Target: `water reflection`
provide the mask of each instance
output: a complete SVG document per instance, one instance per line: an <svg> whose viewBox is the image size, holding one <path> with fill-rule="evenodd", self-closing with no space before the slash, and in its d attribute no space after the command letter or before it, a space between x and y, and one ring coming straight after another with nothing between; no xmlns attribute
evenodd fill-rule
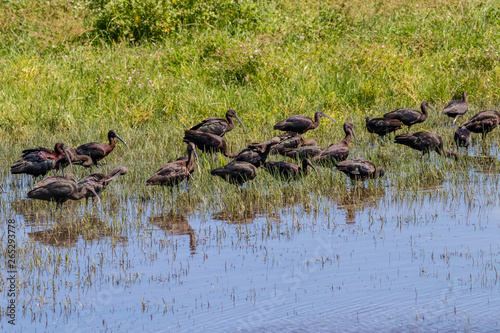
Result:
<svg viewBox="0 0 500 333"><path fill-rule="evenodd" d="M386 195L385 189L373 188L366 188L354 187L342 193L338 193L336 197L331 199L336 203L338 208L346 211L346 224L351 224L356 223L356 214L366 209L366 208L374 206L380 199Z"/></svg>
<svg viewBox="0 0 500 333"><path fill-rule="evenodd" d="M34 232L28 233L29 237L33 240L45 244L61 247L71 247L75 245L81 236L84 241L91 241L105 237L110 237L121 242L126 241L126 237L122 237L118 232L111 229L110 227L97 217L93 216L79 217L75 220L67 220L63 222L58 222L56 226L52 228Z"/></svg>
<svg viewBox="0 0 500 333"><path fill-rule="evenodd" d="M190 253L195 255L197 252L195 235L194 231L191 227L186 217L182 214L171 211L157 216L149 217L149 222L163 230L166 234L183 236L181 235L189 235Z"/></svg>
<svg viewBox="0 0 500 333"><path fill-rule="evenodd" d="M279 216L270 211L263 208L245 208L240 210L236 209L225 209L218 212L212 214L212 219L220 221L224 221L229 223L242 224L251 224L256 218L265 217L272 219L274 221L279 221Z"/></svg>

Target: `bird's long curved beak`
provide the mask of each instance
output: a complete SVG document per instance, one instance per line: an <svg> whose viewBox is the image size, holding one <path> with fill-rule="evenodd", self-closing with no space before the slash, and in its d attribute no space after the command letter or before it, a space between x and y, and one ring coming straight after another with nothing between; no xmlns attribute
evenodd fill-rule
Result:
<svg viewBox="0 0 500 333"><path fill-rule="evenodd" d="M317 169L315 167L310 161L307 161L307 165L309 166L314 170L317 175L318 175Z"/></svg>
<svg viewBox="0 0 500 333"><path fill-rule="evenodd" d="M120 136L116 135L116 138L120 140L128 149L130 149L127 144Z"/></svg>
<svg viewBox="0 0 500 333"><path fill-rule="evenodd" d="M240 124L243 128L243 129L246 134L246 129L239 117L235 114L236 115L234 115L236 119Z"/></svg>
<svg viewBox="0 0 500 333"><path fill-rule="evenodd" d="M196 146L193 150L193 153L195 157L198 169L201 169L199 160L198 155L196 151Z"/></svg>
<svg viewBox="0 0 500 333"><path fill-rule="evenodd" d="M89 190L94 194L100 204L100 198L99 196L94 189L90 186L89 185Z"/></svg>
<svg viewBox="0 0 500 333"><path fill-rule="evenodd" d="M432 107L429 103L429 108L433 110L436 115L437 113L437 111L433 108L435 107Z"/></svg>
<svg viewBox="0 0 500 333"><path fill-rule="evenodd" d="M68 160L69 164L72 169L73 165L73 164L71 159L66 149L63 149L63 151L65 155Z"/></svg>

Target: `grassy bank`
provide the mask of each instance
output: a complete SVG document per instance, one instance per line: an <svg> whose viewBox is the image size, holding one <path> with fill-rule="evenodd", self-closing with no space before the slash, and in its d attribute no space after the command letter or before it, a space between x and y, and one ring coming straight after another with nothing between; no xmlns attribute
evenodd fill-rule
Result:
<svg viewBox="0 0 500 333"><path fill-rule="evenodd" d="M470 108L466 118L483 109L497 107L499 103L500 66L497 49L500 44L500 13L496 1L414 1L404 4L394 1L311 1L274 2L246 1L235 7L224 1L209 1L208 7L196 7L194 12L164 1L171 14L150 20L155 9L120 16L121 22L132 30L122 31L108 14L119 13L120 8L108 9L103 2L63 1L32 1L4 2L0 8L0 134L3 139L0 146L5 155L1 173L5 179L10 165L18 158L22 149L37 146L52 147L57 140L73 146L92 141L105 141L108 129L115 129L129 143L130 151L121 146L106 159L107 169L119 164L127 165L132 172L125 178L140 198L170 197L170 191L153 190L143 187L145 179L166 162L184 154L183 131L208 116L222 116L229 107L234 108L247 127L246 134L238 127L226 137L231 151L237 151L248 142L265 141L277 133L271 129L274 123L293 114L313 115L315 110L324 110L337 121L324 120L319 128L304 135L324 147L343 138L342 123L348 119L354 122L359 141L351 156L365 156L388 168L387 182L402 189L438 179L467 176L468 162L434 161L423 171L416 152L387 143L383 146L364 129L364 117L379 115L399 107L419 108L421 101L428 100L439 111L450 99L459 97L464 89L468 91ZM201 204L225 205L224 200L235 203L243 196L250 196L254 203L274 198L277 203L296 191L301 200L311 193L326 194L344 189L349 182L336 171L328 170L285 188L262 171L246 195L217 179L220 193L230 193L222 199L202 199L212 194L209 169L224 162L207 156L201 172L197 172L190 192L180 190L178 200L198 200ZM426 122L412 129L438 132L445 140L445 146L451 147L454 130L445 116L432 114ZM138 35L135 31L146 25L152 34ZM499 134L492 132L485 145L497 140Z"/></svg>

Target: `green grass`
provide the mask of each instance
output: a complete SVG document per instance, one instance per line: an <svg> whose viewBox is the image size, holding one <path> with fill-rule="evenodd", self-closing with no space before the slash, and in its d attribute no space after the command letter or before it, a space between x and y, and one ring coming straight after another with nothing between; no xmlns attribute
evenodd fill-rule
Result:
<svg viewBox="0 0 500 333"><path fill-rule="evenodd" d="M359 146L352 146L352 157L363 156L388 169L383 181L367 183L369 187L393 186L403 191L440 180L467 177L470 164L442 159L418 161L419 153L387 142L382 146L378 139L366 132L363 121L366 116L379 116L398 107L419 108L421 101L428 100L439 111L450 99L459 97L464 89L468 92L470 108L466 118L483 109L498 107L499 100L500 67L497 48L500 43L500 13L496 1L414 1L404 4L394 1L312 1L245 2L247 14L235 13L225 1L212 1L223 5L220 10L198 7L192 10L207 11L206 18L198 18L168 2L178 12L169 19L170 28L149 38L114 37L96 24L97 11L83 1L32 1L4 2L0 8L0 120L1 150L5 152L1 174L5 179L10 165L18 158L22 149L38 146L52 147L58 141L74 146L93 141L105 142L108 129L114 129L129 143L130 151L118 142L116 151L106 158L106 171L119 164L128 166L130 173L119 181L128 184L124 195L146 200L159 198L179 207L229 208L234 211L245 211L254 206L270 207L280 202L311 204L311 196L342 192L350 185L346 177L326 168L286 187L262 170L245 192L210 176L209 170L224 163L207 155L188 190L180 188L172 199L170 190L145 188L145 180L161 166L186 152L182 141L183 131L209 116L222 116L228 108L234 108L249 130L245 135L239 126L225 136L231 151L238 151L249 142L263 142L277 134L272 128L274 123L293 114L313 115L315 110L323 110L337 121L324 119L319 128L303 136L315 139L323 147L343 139L342 122L348 120L354 121ZM452 147L453 129L445 116L432 114L428 120L412 129L433 131L443 136L447 149ZM233 14L238 26L221 18ZM498 133L491 133L486 144L497 141ZM89 170L78 170L82 177Z"/></svg>

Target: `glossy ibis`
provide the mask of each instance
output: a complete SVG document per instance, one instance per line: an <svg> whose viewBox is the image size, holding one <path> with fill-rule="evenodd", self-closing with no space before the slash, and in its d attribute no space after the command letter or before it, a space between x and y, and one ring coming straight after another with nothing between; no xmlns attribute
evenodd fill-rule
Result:
<svg viewBox="0 0 500 333"><path fill-rule="evenodd" d="M258 168L265 162L268 156L270 151L274 146L280 142L280 139L277 137L275 137L270 140L264 143L258 144L251 144L236 155L233 161L239 161L251 163L253 165Z"/></svg>
<svg viewBox="0 0 500 333"><path fill-rule="evenodd" d="M205 152L220 152L226 156L231 156L227 151L227 145L225 139L217 135L209 133L196 130L186 130L185 132L184 141L193 143L201 150Z"/></svg>
<svg viewBox="0 0 500 333"><path fill-rule="evenodd" d="M465 147L467 148L471 143L471 132L467 129L463 127L459 127L455 132L454 137L454 141L455 141L457 145L457 149L460 147Z"/></svg>
<svg viewBox="0 0 500 333"><path fill-rule="evenodd" d="M408 146L418 151L422 151L423 155L427 153L428 155L433 150L437 152L437 153L446 157L452 157L456 159L458 158L458 154L453 151L445 151L443 148L443 141L441 137L437 134L423 131L420 132L397 135L394 142L400 144Z"/></svg>
<svg viewBox="0 0 500 333"><path fill-rule="evenodd" d="M341 161L346 160L349 154L349 145L353 137L356 141L356 136L354 130L354 124L351 122L345 122L343 127L345 134L345 138L339 142L331 145L324 150L317 156L313 158L313 161L317 163L330 163L335 164Z"/></svg>
<svg viewBox="0 0 500 333"><path fill-rule="evenodd" d="M64 144L60 142L55 144L54 150L42 147L38 147L36 148L23 150L23 155L21 159L15 162L15 164L10 168L11 174L28 174L34 176L35 178L41 175L43 178L50 170L55 169L57 163L64 157L68 158L64 150Z"/></svg>
<svg viewBox="0 0 500 333"><path fill-rule="evenodd" d="M302 160L302 164L301 166L291 163L282 161L276 162L269 162L265 163L265 169L271 174L275 176L279 175L282 177L289 179L297 179L307 174L309 170L308 171L308 167L311 167L317 174L317 171L309 159L306 158Z"/></svg>
<svg viewBox="0 0 500 333"><path fill-rule="evenodd" d="M86 185L81 186L76 183L73 174L69 173L64 176L55 176L49 177L35 184L33 189L27 193L27 198L49 201L55 201L58 205L62 205L66 200L79 200L87 196L90 191L99 199L97 192L102 190L102 185L92 182L84 184Z"/></svg>
<svg viewBox="0 0 500 333"><path fill-rule="evenodd" d="M224 166L211 170L211 175L218 176L229 182L233 184L240 185L246 182L255 178L257 173L257 168L252 164L247 162L241 161L232 161Z"/></svg>
<svg viewBox="0 0 500 333"><path fill-rule="evenodd" d="M408 126L408 131L413 124L424 122L428 116L428 112L427 108L431 108L435 112L436 112L434 108L426 101L421 102L421 108L422 112L415 109L407 108L400 108L385 114L383 117L387 119L396 119L401 121L404 125Z"/></svg>
<svg viewBox="0 0 500 333"><path fill-rule="evenodd" d="M76 152L80 155L85 155L90 156L94 164L96 165L98 161L99 161L108 155L115 147L115 137L119 140L128 148L128 146L122 138L118 135L116 131L110 130L108 133L109 144L93 142L82 145L76 148Z"/></svg>
<svg viewBox="0 0 500 333"><path fill-rule="evenodd" d="M323 152L322 148L318 146L300 146L302 147L291 149L287 149L282 152L282 155L292 158L296 159L309 158L313 158L319 155Z"/></svg>
<svg viewBox="0 0 500 333"><path fill-rule="evenodd" d="M187 157L183 157L179 158L175 161L168 163L162 167L152 176L147 180L146 184L149 186L158 185L173 186L181 182L185 179L189 177L194 171L194 160L197 156L194 143L188 141L187 146Z"/></svg>
<svg viewBox="0 0 500 333"><path fill-rule="evenodd" d="M305 141L302 138L300 134L292 132L286 132L278 137L280 140L279 144L275 145L271 150L270 154L278 154L285 155L285 151L301 147Z"/></svg>
<svg viewBox="0 0 500 333"><path fill-rule="evenodd" d="M380 136L381 138L387 134L395 131L401 129L402 123L399 119L376 118L371 119L368 117L366 117L366 127L369 133L374 133Z"/></svg>
<svg viewBox="0 0 500 333"><path fill-rule="evenodd" d="M317 111L315 114L315 118L314 122L311 118L301 115L295 115L279 122L275 126L274 124L274 129L284 131L297 133L302 134L309 130L317 128L319 125L321 117L327 117L333 120L333 118L327 115L321 111Z"/></svg>
<svg viewBox="0 0 500 333"><path fill-rule="evenodd" d="M56 163L55 168L56 170L63 169L69 166L70 164L81 165L87 168L92 166L93 162L90 156L86 155L80 155L77 153L75 148L66 145L63 149L66 155Z"/></svg>
<svg viewBox="0 0 500 333"><path fill-rule="evenodd" d="M204 132L209 133L222 137L228 132L232 130L235 126L234 118L239 122L245 132L246 132L246 129L242 122L236 114L236 110L230 109L226 113L226 119L213 117L210 117L204 120L200 123L189 129L192 130L196 130Z"/></svg>
<svg viewBox="0 0 500 333"><path fill-rule="evenodd" d="M471 132L477 133L481 133L484 140L487 134L497 127L500 121L500 113L494 110L485 110L487 111L482 111L477 114L470 119L460 127L465 128Z"/></svg>
<svg viewBox="0 0 500 333"><path fill-rule="evenodd" d="M382 177L385 173L385 168L381 167L376 168L374 164L370 161L366 160L362 158L357 158L347 161L343 161L336 164L336 168L340 171L347 175L352 180L359 180L363 181L369 178L375 178Z"/></svg>
<svg viewBox="0 0 500 333"><path fill-rule="evenodd" d="M87 184L97 184L94 194L92 191L87 192L85 196L86 199L94 196L95 194L100 195L111 181L119 176L124 175L128 173L128 169L123 166L118 166L112 170L109 174L95 173L87 176L81 179L76 184L81 187Z"/></svg>
<svg viewBox="0 0 500 333"><path fill-rule="evenodd" d="M468 109L467 96L467 94L465 90L463 93L463 99L461 100L453 100L448 103L444 108L442 112L444 114L452 118L454 118L453 124L455 124L456 120L460 117L464 115Z"/></svg>

